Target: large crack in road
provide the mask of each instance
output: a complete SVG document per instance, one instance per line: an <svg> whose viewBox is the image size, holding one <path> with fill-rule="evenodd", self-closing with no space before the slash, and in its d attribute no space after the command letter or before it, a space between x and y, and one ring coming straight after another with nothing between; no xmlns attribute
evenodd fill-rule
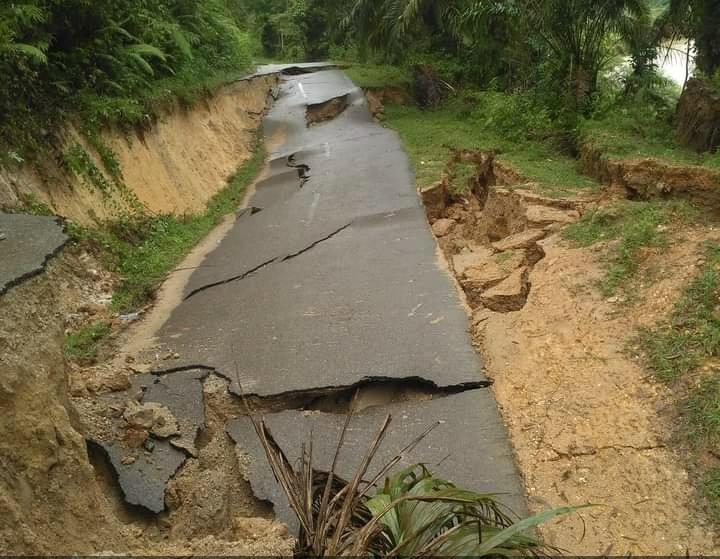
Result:
<svg viewBox="0 0 720 559"><path fill-rule="evenodd" d="M115 401L134 400L139 419L149 421L147 438L128 446L127 417L118 419L118 440L96 441L108 454L128 502L155 512L163 510L165 487L186 460L194 460L204 431L203 386L211 379L221 379L231 403L223 413L227 433L246 460L245 474L257 498L272 502L279 519L294 524L291 513L265 462L264 454L248 421L246 403L264 415L292 461L298 455L301 443L314 433L316 463L321 466L333 456L338 430L352 402L365 401L354 417L338 471L349 477L361 452L387 413L394 416L394 427L380 454L378 465L433 423L439 425L408 459L426 463L459 484L480 491L504 494L505 502L520 513L525 509L522 487L487 378L467 332L468 319L451 278L438 262L437 248L415 190L413 172L396 134L373 122L363 96L340 71L320 66L287 67L276 104L266 118L265 134L269 137L282 127L285 141L274 149L266 178L259 184L252 203L263 210L240 216L224 239L192 273L183 300L157 334L161 349L174 357L172 368L137 377L128 392L111 396ZM308 107L328 107L327 101L344 98L342 110L308 128L306 118ZM154 420L165 417L159 430Z"/></svg>

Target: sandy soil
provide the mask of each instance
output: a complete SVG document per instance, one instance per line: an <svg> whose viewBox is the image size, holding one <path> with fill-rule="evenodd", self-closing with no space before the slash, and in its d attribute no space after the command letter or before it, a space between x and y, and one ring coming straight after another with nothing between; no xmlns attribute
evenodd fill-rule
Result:
<svg viewBox="0 0 720 559"><path fill-rule="evenodd" d="M686 283L702 266L703 242L719 232L703 228L673 231L670 249L646 253L640 282L632 302L619 297L603 299L593 283L603 275L600 258L603 247L576 250L560 238L561 223L539 226L528 223L526 216L542 214L542 210L527 211L528 203L562 206L565 202L519 195L492 186L484 205L473 196L451 204L430 219L435 233L472 308L472 336L483 357L525 481L530 508L535 512L556 506L591 504L598 505L540 528L546 542L578 555L659 555L718 554L720 547L691 482L681 451L673 443L673 396L668 388L655 382L628 351L639 326L650 326L667 315ZM507 276L508 271L498 270L498 260L527 271L527 285L512 284L512 276L496 290L506 297L527 297L519 310L495 313L480 301L491 288L477 291L477 282ZM525 245L525 258L515 258L517 251L502 252L502 242L533 227L546 238ZM542 255L536 263L528 259L528 254ZM574 214L556 214L561 221Z"/></svg>

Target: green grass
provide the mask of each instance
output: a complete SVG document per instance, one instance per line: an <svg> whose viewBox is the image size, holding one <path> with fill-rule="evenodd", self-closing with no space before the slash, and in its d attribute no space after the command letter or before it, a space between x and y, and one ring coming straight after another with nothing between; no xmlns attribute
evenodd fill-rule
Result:
<svg viewBox="0 0 720 559"><path fill-rule="evenodd" d="M714 376L703 380L691 393L685 405L688 423L688 437L695 445L704 448L717 448L720 443L720 377Z"/></svg>
<svg viewBox="0 0 720 559"><path fill-rule="evenodd" d="M108 222L98 229L73 228L72 233L77 242L86 243L96 249L110 270L120 275L121 281L113 295L112 307L114 311L124 313L138 309L151 301L157 288L167 275L198 242L218 224L222 217L236 209L242 200L247 186L253 181L263 166L265 154L261 144L253 157L241 167L229 184L209 201L206 211L202 214L183 216L165 215L149 216L143 215L127 217Z"/></svg>
<svg viewBox="0 0 720 559"><path fill-rule="evenodd" d="M580 137L582 141L590 144L610 158L625 159L655 158L671 164L684 165L697 165L720 169L720 154L700 154L677 143L674 139L674 131L669 118L655 112L650 104L635 103L636 105L611 107L600 117L583 121L580 128Z"/></svg>
<svg viewBox="0 0 720 559"><path fill-rule="evenodd" d="M717 309L720 302L720 245L709 245L707 249L707 262L701 274L690 282L674 309L668 322L655 328L642 331L640 339L647 366L663 381L672 381L696 369L705 359L720 355L720 314Z"/></svg>
<svg viewBox="0 0 720 559"><path fill-rule="evenodd" d="M702 481L702 491L704 495L709 502L712 515L716 522L720 522L720 468L712 468L706 471Z"/></svg>
<svg viewBox="0 0 720 559"><path fill-rule="evenodd" d="M66 336L64 344L64 352L67 358L77 361L84 364L91 364L97 361L99 344L110 334L111 328L109 324L103 321L97 321L87 326L76 332Z"/></svg>
<svg viewBox="0 0 720 559"><path fill-rule="evenodd" d="M357 86L363 88L388 87L407 87L411 80L409 72L405 69L399 67L387 65L365 65L353 64L343 70Z"/></svg>
<svg viewBox="0 0 720 559"><path fill-rule="evenodd" d="M720 357L720 244L708 244L706 251L706 262L702 272L687 285L682 296L675 306L668 320L651 329L644 329L639 337L641 353L646 365L660 381L672 383L696 371L709 359ZM711 451L716 451L720 444L720 376L714 368L703 374L699 380L689 378L687 395L680 403L683 420L679 429L680 435L699 457ZM703 474L700 489L708 501L713 517L720 522L720 468L709 468ZM698 460L700 471L704 468L705 460Z"/></svg>
<svg viewBox="0 0 720 559"><path fill-rule="evenodd" d="M580 174L577 161L560 153L548 142L517 139L511 139L493 124L474 115L475 103L453 100L437 110L425 111L413 106L387 105L385 112L387 125L398 131L414 164L418 185L422 187L428 186L439 179L446 166L449 156L448 147L487 150L496 150L499 154L498 159L508 163L530 180L538 182L545 193L550 195L573 194L598 187L596 182Z"/></svg>
<svg viewBox="0 0 720 559"><path fill-rule="evenodd" d="M685 221L691 218L695 212L687 203L679 201L667 202L640 202L626 201L614 205L585 213L579 221L570 225L564 229L563 236L579 247L587 247L602 241L614 241L605 257L607 270L599 285L601 292L606 296L615 294L620 288L624 288L637 273L640 266L642 249L666 246L669 226L676 221Z"/></svg>

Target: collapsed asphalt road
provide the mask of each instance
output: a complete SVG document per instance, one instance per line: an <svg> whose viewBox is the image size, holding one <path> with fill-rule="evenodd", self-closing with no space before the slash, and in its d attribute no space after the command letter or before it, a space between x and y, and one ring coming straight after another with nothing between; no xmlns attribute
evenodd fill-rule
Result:
<svg viewBox="0 0 720 559"><path fill-rule="evenodd" d="M390 386L421 387L422 397L393 400L391 395L359 413L351 427L339 470L349 476L358 454L368 443L386 413L393 413L392 433L380 454L392 455L434 422L442 422L407 460L425 463L439 474L471 489L505 494L504 501L518 512L525 511L522 487L492 394L467 332L467 318L449 274L443 269L419 199L409 161L396 134L372 121L362 93L340 70L319 66L285 71L279 95L265 122L265 136L283 139L270 155L269 168L250 204L256 209L241 214L228 234L193 274L185 289L184 298L159 332L160 344L175 356L172 368L144 378L141 400L165 405L176 417L180 434L147 446L142 459L124 460L121 442L104 443L128 502L158 512L163 509L164 486L193 450L192 440L202 428L202 375L215 374L229 380L231 392L265 399L301 401L306 394L308 406L295 405L268 417L268 423L293 460L300 451L300 445L314 429L317 464L330 462L343 410L307 413L318 394L373 386L389 394ZM255 436L244 419L228 423L227 432L242 451L251 456L248 478L258 498L271 500L280 520L292 523L290 511L272 476Z"/></svg>

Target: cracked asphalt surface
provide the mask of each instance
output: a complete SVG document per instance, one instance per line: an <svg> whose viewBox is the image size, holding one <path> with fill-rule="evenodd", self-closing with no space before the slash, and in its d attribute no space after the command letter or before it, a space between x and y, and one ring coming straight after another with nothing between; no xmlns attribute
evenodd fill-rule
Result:
<svg viewBox="0 0 720 559"><path fill-rule="evenodd" d="M393 428L380 456L390 456L436 421L441 425L407 459L437 466L437 472L472 489L505 494L505 502L519 513L525 512L523 490L495 402L468 333L468 319L450 275L444 270L415 187L414 176L397 134L372 121L362 92L339 70L305 65L314 72L303 74L295 67L283 76L279 97L265 120L265 137L282 137L282 144L273 149L265 176L250 203L257 209L240 214L230 231L190 278L182 301L158 333L159 344L179 357L172 361L173 370L200 368L230 379L230 391L268 397L354 386L369 380L408 382L420 379L436 387L460 389L454 395L378 406L361 412L353 421L342 471L351 471L355 454L369 442L387 412L394 414ZM201 424L197 405L198 391L163 386L177 373L169 373L143 393L143 400L166 404L192 433L182 433L184 445L160 446L162 467L154 469L143 460L123 465L112 445L105 444L128 499L157 512L159 495L176 468L179 448L189 455L187 440ZM293 458L312 429L322 442L315 454L320 463L329 461L342 416L290 410L268 416L269 425ZM249 480L258 497L272 501L281 520L294 523L248 422L237 420L227 430L242 451L252 456ZM347 94L349 106L336 118L307 127L305 108ZM260 69L260 73L283 71L282 65ZM191 373L186 382L197 382L197 373Z"/></svg>
<svg viewBox="0 0 720 559"><path fill-rule="evenodd" d="M63 248L68 239L58 218L53 217L18 214L8 214L0 212L0 294L4 293L9 288L43 271L48 261Z"/></svg>

